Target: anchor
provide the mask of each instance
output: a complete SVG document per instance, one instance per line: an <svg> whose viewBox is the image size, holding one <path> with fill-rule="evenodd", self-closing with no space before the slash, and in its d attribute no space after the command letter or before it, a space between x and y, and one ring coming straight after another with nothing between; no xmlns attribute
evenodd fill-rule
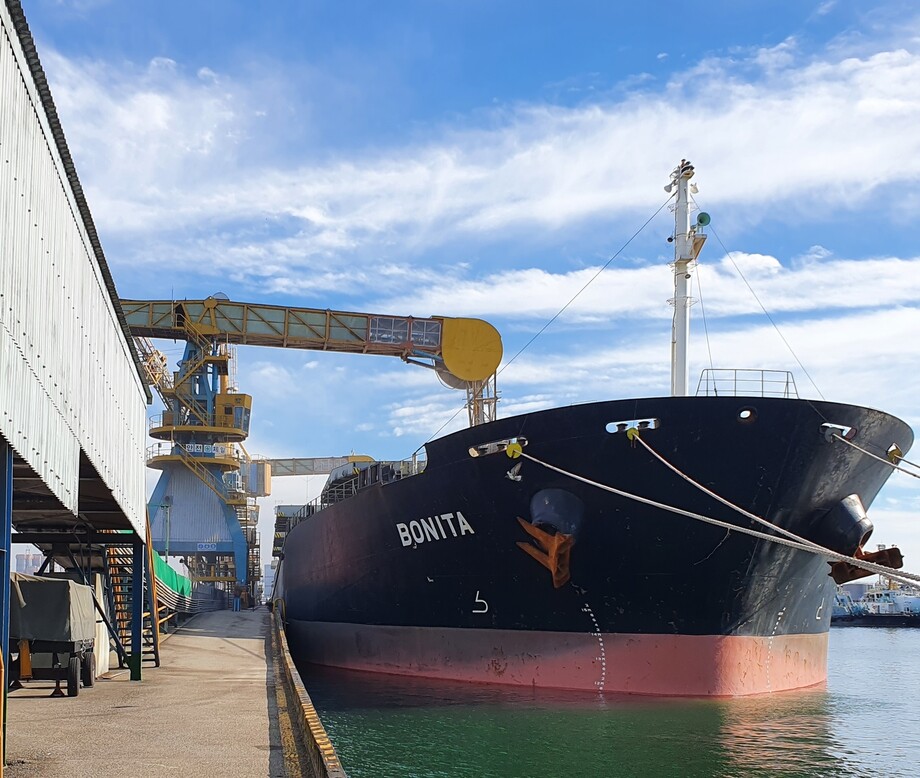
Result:
<svg viewBox="0 0 920 778"><path fill-rule="evenodd" d="M574 535L557 532L551 534L518 517L518 521L522 528L533 538L537 545L519 541L515 544L551 572L554 588L560 588L570 580L570 560L571 550L575 542Z"/></svg>
<svg viewBox="0 0 920 778"><path fill-rule="evenodd" d="M892 568L894 570L903 568L903 555L897 547L884 548L874 552L865 552L860 546L853 555L855 558ZM828 562L831 569L829 574L838 585L869 576L874 574L861 568L857 565L844 561Z"/></svg>

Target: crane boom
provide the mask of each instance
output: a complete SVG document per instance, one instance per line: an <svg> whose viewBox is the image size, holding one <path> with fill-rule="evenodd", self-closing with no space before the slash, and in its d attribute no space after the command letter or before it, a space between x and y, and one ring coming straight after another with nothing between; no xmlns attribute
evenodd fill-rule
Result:
<svg viewBox="0 0 920 778"><path fill-rule="evenodd" d="M349 455L336 457L306 457L257 460L255 461L267 463L271 469L271 477L314 475L327 475L337 468L350 463L372 463L374 458L364 455Z"/></svg>
<svg viewBox="0 0 920 778"><path fill-rule="evenodd" d="M243 303L210 297L203 300L120 300L128 325L134 337L186 339L190 330L203 337L214 337L224 343L397 356L407 361L421 361L464 382L485 381L494 374L501 360L502 348L500 335L492 325L480 319L439 317L422 318Z"/></svg>

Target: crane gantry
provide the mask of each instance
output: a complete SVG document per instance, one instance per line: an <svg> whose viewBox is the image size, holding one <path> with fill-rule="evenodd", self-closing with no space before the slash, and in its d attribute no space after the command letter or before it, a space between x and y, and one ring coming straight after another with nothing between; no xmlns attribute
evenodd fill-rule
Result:
<svg viewBox="0 0 920 778"><path fill-rule="evenodd" d="M200 300L121 300L129 330L135 336L150 382L163 400L164 412L151 418L150 435L163 442L148 451L148 465L163 471L148 505L157 551L184 555L195 580L246 584L255 592L255 583L261 575L255 497L269 494L272 460L251 460L242 445L249 432L252 396L237 392L228 379L235 344L391 356L434 370L444 385L466 391L470 426L494 421L497 401L496 372L502 356L501 336L489 322L471 318L397 316L235 302L219 295ZM187 344L177 371L170 371L165 356L154 347L149 338L180 340ZM184 505L198 502L191 511Z"/></svg>
<svg viewBox="0 0 920 778"><path fill-rule="evenodd" d="M190 332L200 337L218 339L221 343L395 356L407 362L433 368L449 387L466 390L470 425L481 424L495 419L495 373L502 357L501 336L490 323L474 318L432 317L423 318L244 303L210 297L204 300L150 301L122 300L121 304L131 331L136 337L185 339Z"/></svg>

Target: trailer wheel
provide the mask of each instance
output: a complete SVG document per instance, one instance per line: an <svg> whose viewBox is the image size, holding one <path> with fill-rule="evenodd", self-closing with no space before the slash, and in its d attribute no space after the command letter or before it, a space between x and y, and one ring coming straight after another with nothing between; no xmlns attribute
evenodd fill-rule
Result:
<svg viewBox="0 0 920 778"><path fill-rule="evenodd" d="M84 655L81 667L81 680L84 687L90 688L94 686L96 674L96 659L93 651L87 651Z"/></svg>
<svg viewBox="0 0 920 778"><path fill-rule="evenodd" d="M79 656L71 656L69 660L67 678L67 697L75 697L78 695L80 686L81 660Z"/></svg>

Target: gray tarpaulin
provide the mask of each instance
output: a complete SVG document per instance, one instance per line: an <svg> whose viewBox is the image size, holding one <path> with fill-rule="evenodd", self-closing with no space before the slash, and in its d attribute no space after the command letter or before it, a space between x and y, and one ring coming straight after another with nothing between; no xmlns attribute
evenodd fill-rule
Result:
<svg viewBox="0 0 920 778"><path fill-rule="evenodd" d="M95 616L92 589L68 579L48 578L12 573L10 592L10 642L23 639L71 642L82 640L93 640L95 636Z"/></svg>

